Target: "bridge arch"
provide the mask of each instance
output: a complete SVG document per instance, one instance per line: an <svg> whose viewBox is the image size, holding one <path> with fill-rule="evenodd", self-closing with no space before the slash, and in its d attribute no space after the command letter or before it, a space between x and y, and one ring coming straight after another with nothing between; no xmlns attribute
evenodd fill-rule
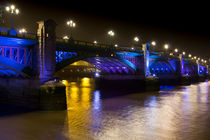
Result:
<svg viewBox="0 0 210 140"><path fill-rule="evenodd" d="M64 67L58 69L58 70L62 70L65 67L69 65L78 65L82 64L90 67L91 68L95 67L95 71L101 72L99 73L103 75L113 74L117 74L117 75L121 74L126 75L124 74L130 75L135 74L135 69L134 69L124 62L123 61L113 57L97 57L93 56L95 57L91 57L80 59L82 58L76 58L72 59L64 60L65 61L65 65L63 65ZM61 66L60 64L57 65Z"/></svg>
<svg viewBox="0 0 210 140"><path fill-rule="evenodd" d="M169 62L165 60L152 60L154 61L150 62L150 70L151 74L153 74L158 75L156 76L163 75L174 74L175 72L175 70Z"/></svg>
<svg viewBox="0 0 210 140"><path fill-rule="evenodd" d="M197 71L198 68L196 67L198 66L190 63L185 62L184 65L184 71L183 72L185 75L196 76L198 72Z"/></svg>

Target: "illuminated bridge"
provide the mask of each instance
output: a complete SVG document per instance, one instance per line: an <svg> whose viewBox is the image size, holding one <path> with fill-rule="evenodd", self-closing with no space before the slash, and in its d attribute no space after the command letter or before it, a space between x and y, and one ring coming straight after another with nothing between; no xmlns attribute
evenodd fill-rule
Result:
<svg viewBox="0 0 210 140"><path fill-rule="evenodd" d="M37 34L28 34L10 33L10 30L0 29L0 77L21 77L25 78L36 77L47 80L51 79L61 72L66 72L73 76L76 74L88 73L97 77L114 79L139 78L143 78L146 76L157 76L161 79L175 79L184 75L188 75L192 77L195 77L199 75L205 75L209 72L207 66L203 63L187 58L182 55L170 56L162 52L150 52L150 43L143 44L143 50L134 50L124 47L116 47L104 44L96 44L88 42L75 40L65 40L56 37L55 30L56 24L51 20L46 20L48 21L38 22L39 25Z"/></svg>

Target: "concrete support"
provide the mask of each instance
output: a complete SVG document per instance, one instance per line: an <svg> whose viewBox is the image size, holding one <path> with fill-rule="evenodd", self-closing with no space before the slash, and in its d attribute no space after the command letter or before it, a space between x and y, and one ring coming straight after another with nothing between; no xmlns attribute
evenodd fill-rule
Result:
<svg viewBox="0 0 210 140"><path fill-rule="evenodd" d="M145 75L145 70L143 66L144 66L144 56L136 56L136 58L135 58L137 62L136 65L136 74L139 75L143 75L141 76Z"/></svg>
<svg viewBox="0 0 210 140"><path fill-rule="evenodd" d="M144 69L145 74L145 78L146 77L151 75L150 70L149 64L150 60L150 44L148 43L144 44L143 43L142 47L144 54L144 67L145 71Z"/></svg>
<svg viewBox="0 0 210 140"><path fill-rule="evenodd" d="M55 55L56 47L56 35L55 31L56 27L56 23L52 20L48 20L44 21L37 22L38 24L38 28L37 32L39 45L38 43L38 49L36 49L36 70L38 74L41 81L42 82L44 82L50 80L55 72L55 68L56 64L55 58L56 54Z"/></svg>
<svg viewBox="0 0 210 140"><path fill-rule="evenodd" d="M184 67L183 54L179 54L180 65L181 71L181 75L184 75Z"/></svg>
<svg viewBox="0 0 210 140"><path fill-rule="evenodd" d="M197 73L199 76L200 72L200 65L199 60L196 60L197 68L198 73Z"/></svg>
<svg viewBox="0 0 210 140"><path fill-rule="evenodd" d="M175 73L177 77L181 77L182 75L182 66L181 61L177 60L179 61L175 61L175 69L176 67Z"/></svg>

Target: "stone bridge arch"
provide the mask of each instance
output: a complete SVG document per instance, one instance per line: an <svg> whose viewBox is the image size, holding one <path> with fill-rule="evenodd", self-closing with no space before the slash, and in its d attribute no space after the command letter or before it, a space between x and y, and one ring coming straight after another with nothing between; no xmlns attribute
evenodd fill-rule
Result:
<svg viewBox="0 0 210 140"><path fill-rule="evenodd" d="M167 60L163 60L159 59L160 60L154 60L150 62L150 71L152 75L158 75L156 76L160 77L164 75L168 76L170 75L174 75L176 74L176 70L174 68Z"/></svg>
<svg viewBox="0 0 210 140"><path fill-rule="evenodd" d="M87 56L82 58L80 57L76 57L71 59L67 59L60 63L58 63L56 67L58 67L57 71L55 75L56 75L65 69L68 69L69 72L75 72L75 66L80 66L84 69L79 69L79 67L77 67L78 73L83 73L81 72L86 71L87 73L91 73L95 76L96 72L101 75L134 75L136 71L131 67L127 64L121 60L115 57L105 57L93 56L87 57ZM88 71L89 70L91 71Z"/></svg>
<svg viewBox="0 0 210 140"><path fill-rule="evenodd" d="M184 65L183 74L191 76L197 76L198 72L198 66L195 64L184 62Z"/></svg>

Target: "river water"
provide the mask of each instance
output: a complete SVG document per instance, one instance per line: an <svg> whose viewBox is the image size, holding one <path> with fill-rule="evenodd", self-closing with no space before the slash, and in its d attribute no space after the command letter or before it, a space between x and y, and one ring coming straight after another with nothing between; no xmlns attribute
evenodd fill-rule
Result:
<svg viewBox="0 0 210 140"><path fill-rule="evenodd" d="M204 82L195 84L188 86L161 86L161 90L158 92L138 92L128 93L124 90L120 91L100 90L95 90L91 79L87 78L84 78L79 82L62 81L67 85L67 97L68 111L39 111L22 113L10 115L0 116L0 140L82 140L210 140L210 82ZM120 92L126 94L117 94Z"/></svg>

